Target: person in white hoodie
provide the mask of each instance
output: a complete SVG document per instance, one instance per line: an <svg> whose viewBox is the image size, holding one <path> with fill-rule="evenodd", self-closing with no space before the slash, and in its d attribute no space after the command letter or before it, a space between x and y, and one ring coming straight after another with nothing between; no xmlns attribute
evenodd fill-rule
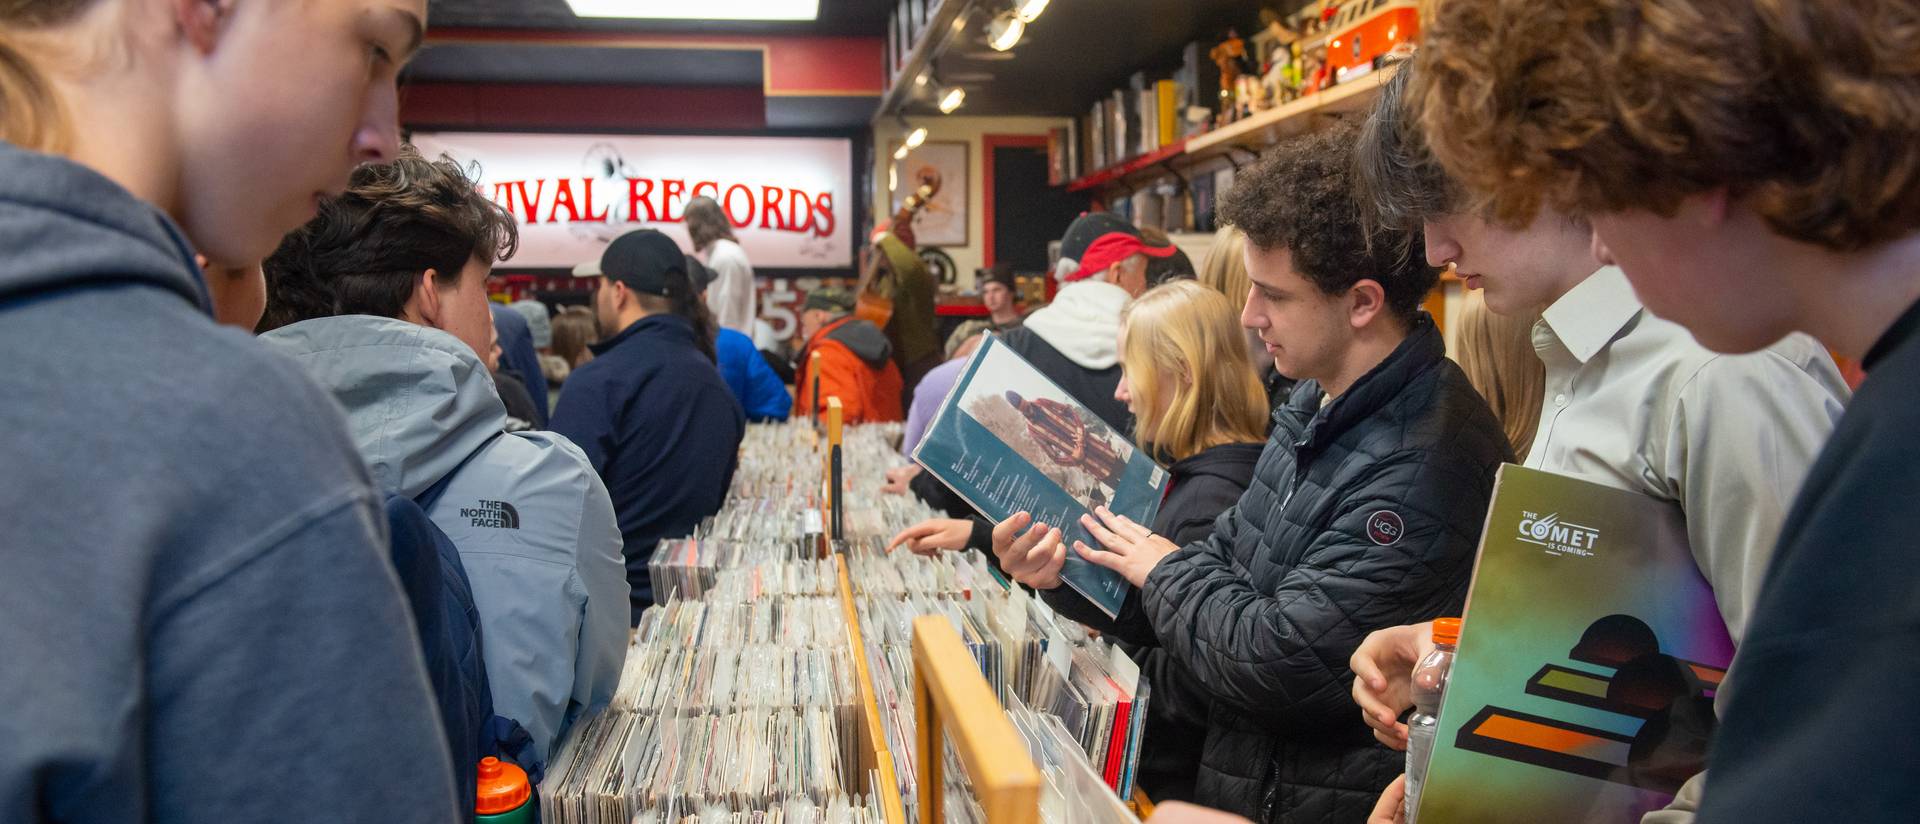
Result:
<svg viewBox="0 0 1920 824"><path fill-rule="evenodd" d="M1171 245L1148 242L1134 226L1109 213L1084 213L1070 225L1062 241L1061 257L1054 274L1063 284L1052 302L1028 315L1023 326L1001 335L1001 343L1014 351L1124 436L1131 437L1132 419L1124 404L1114 398L1121 376L1117 343L1123 308L1147 288L1148 258L1169 258L1178 250ZM936 549L991 548L991 522L975 517L964 519L930 519L900 532L889 544L923 552ZM932 477L910 471L890 473L890 481L906 480L915 493L928 500L938 499L945 490Z"/></svg>
<svg viewBox="0 0 1920 824"><path fill-rule="evenodd" d="M478 193L458 165L448 160L428 161L407 147L394 163L361 166L344 195L323 202L319 215L287 238L265 265L269 295L262 341L299 362L345 407L351 435L382 492L414 498L447 480L427 514L458 548L480 617L482 649L496 713L521 723L543 762L573 719L609 704L624 661L628 623L628 589L620 533L609 494L582 450L554 432L503 432L508 417L481 356L493 333L485 282L495 259L510 257L516 241L512 219Z"/></svg>

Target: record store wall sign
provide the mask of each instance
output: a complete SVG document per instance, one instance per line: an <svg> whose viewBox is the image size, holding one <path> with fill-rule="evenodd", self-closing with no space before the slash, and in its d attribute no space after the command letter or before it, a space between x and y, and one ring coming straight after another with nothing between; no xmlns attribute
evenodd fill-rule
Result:
<svg viewBox="0 0 1920 824"><path fill-rule="evenodd" d="M521 244L509 266L569 268L598 257L612 239L635 228L657 228L691 251L683 214L688 200L703 195L720 202L755 268L850 268L853 260L851 140L844 138L589 135L420 132L412 135L412 142L426 157L450 156L477 178L479 190L513 215L519 225Z"/></svg>

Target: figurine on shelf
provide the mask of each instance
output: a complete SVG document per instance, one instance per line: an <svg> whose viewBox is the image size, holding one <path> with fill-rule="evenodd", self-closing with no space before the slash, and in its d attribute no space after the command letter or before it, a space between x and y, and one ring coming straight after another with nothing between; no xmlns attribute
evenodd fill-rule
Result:
<svg viewBox="0 0 1920 824"><path fill-rule="evenodd" d="M1220 76L1221 121L1223 125L1237 119L1238 103L1236 97L1239 90L1238 80L1241 75L1255 70L1248 55L1245 42L1234 29L1229 29L1226 39L1209 52L1209 56L1219 68Z"/></svg>
<svg viewBox="0 0 1920 824"><path fill-rule="evenodd" d="M1280 48L1284 50L1300 40L1302 35L1285 24L1285 19L1276 9L1265 8L1260 11L1260 18L1263 24L1263 30L1274 39ZM1281 57L1278 50L1275 56L1276 63Z"/></svg>

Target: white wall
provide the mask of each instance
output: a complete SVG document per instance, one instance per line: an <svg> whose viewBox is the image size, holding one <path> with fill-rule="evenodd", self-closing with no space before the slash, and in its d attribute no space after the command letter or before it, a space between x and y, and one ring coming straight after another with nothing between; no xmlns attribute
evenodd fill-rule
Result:
<svg viewBox="0 0 1920 824"><path fill-rule="evenodd" d="M969 144L967 193L968 197L969 245L961 247L942 247L953 258L957 271L956 285L963 290L972 288L973 272L984 265L984 161L981 138L985 135L1046 135L1052 128L1065 128L1069 122L1065 118L940 116L911 118L907 129L902 129L898 121L888 120L873 129L875 159L873 200L875 220L890 220L893 213L893 196L888 190L888 171L893 162L892 153L909 129L922 126L928 129L928 141L961 141Z"/></svg>

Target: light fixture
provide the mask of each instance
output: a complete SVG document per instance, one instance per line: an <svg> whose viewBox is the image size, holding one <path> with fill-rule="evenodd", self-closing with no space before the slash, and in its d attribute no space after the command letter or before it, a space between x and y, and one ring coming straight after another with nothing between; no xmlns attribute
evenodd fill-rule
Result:
<svg viewBox="0 0 1920 824"><path fill-rule="evenodd" d="M908 155L912 148L904 144L899 146L893 154L894 160L904 160Z"/></svg>
<svg viewBox="0 0 1920 824"><path fill-rule="evenodd" d="M898 164L889 164L888 169L888 188L889 194L898 190Z"/></svg>
<svg viewBox="0 0 1920 824"><path fill-rule="evenodd" d="M910 149L916 148L924 143L928 135L928 130L924 127L917 127L906 135L904 144L905 148Z"/></svg>
<svg viewBox="0 0 1920 824"><path fill-rule="evenodd" d="M1048 6L1049 0L1019 0L1015 8L1015 14L1023 23L1031 23L1039 17Z"/></svg>
<svg viewBox="0 0 1920 824"><path fill-rule="evenodd" d="M958 87L954 87L947 90L939 100L938 107L943 114L950 114L962 106L966 97L965 89Z"/></svg>
<svg viewBox="0 0 1920 824"><path fill-rule="evenodd" d="M1008 51L1016 45L1024 33L1025 24L1014 12L1010 11L994 18L987 26L987 43L995 51Z"/></svg>
<svg viewBox="0 0 1920 824"><path fill-rule="evenodd" d="M647 19L788 21L813 21L818 19L820 0L704 0L698 3L689 3L684 0L566 0L577 17Z"/></svg>

